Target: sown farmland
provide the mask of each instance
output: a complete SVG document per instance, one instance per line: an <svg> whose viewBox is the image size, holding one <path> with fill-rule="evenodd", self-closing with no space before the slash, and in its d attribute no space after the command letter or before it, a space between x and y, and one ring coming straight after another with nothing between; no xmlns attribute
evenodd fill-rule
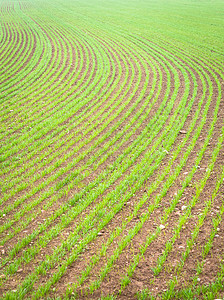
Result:
<svg viewBox="0 0 224 300"><path fill-rule="evenodd" d="M224 295L224 70L224 2L220 0L209 1L175 0L63 0L0 0L0 239L0 298L6 299L222 299Z"/></svg>

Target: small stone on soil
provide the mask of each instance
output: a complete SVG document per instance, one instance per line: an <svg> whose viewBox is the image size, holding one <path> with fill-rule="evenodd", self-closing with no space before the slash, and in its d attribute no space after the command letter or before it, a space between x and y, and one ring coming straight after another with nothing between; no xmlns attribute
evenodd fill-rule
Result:
<svg viewBox="0 0 224 300"><path fill-rule="evenodd" d="M182 134L186 134L188 132L184 130L182 130L178 131Z"/></svg>
<svg viewBox="0 0 224 300"><path fill-rule="evenodd" d="M181 209L183 212L186 208L187 210L187 206L183 205L181 208Z"/></svg>
<svg viewBox="0 0 224 300"><path fill-rule="evenodd" d="M21 269L17 270L17 273L21 273L23 270L24 269Z"/></svg>

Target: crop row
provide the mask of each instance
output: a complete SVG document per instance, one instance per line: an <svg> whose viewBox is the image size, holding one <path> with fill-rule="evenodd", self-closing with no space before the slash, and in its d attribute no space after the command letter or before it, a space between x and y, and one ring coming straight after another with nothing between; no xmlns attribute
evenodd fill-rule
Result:
<svg viewBox="0 0 224 300"><path fill-rule="evenodd" d="M3 67L0 71L0 102L3 108L0 112L0 120L3 125L0 134L1 140L0 159L2 167L0 171L1 180L0 223L2 258L0 264L2 273L0 287L13 286L13 278L19 279L16 288L5 290L4 298L9 299L29 297L37 299L51 295L59 288L62 298L98 295L108 278L114 278L115 291L108 294L108 299L118 298L131 284L139 265L156 244L160 245L160 253L150 261L152 287L168 267L168 263L182 234L197 208L203 203L203 210L191 227L192 232L173 272L173 279L166 282L167 290L161 294L161 299L201 293L202 287L194 289L200 275L203 271L204 260L212 248L214 237L223 217L223 205L213 220L214 226L203 246L201 259L191 285L192 289L177 290L182 281L181 275L193 248L219 194L223 181L223 172L218 163L222 154L224 136L221 110L223 73L219 61L212 62L205 52L198 53L193 47L180 47L156 37L151 41L137 34L129 33L114 25L75 26L69 22L61 22L59 12L54 15L44 7L37 8L34 4L11 3L7 6L2 5L1 16L2 32L0 38L2 44L0 62ZM209 196L203 200L203 194L215 173L217 178ZM210 288L218 290L223 274L221 269L216 281ZM154 297L146 287L139 297ZM72 267L78 270L72 284L66 279L74 275ZM176 216L175 212L182 203L185 198L183 211ZM113 276L119 266L123 266L119 276ZM61 14L69 13L62 4ZM174 188L176 192L173 198L168 198ZM90 248L94 255L85 255ZM154 219L157 223L155 227L150 227ZM61 278L65 283L60 291ZM191 188L191 196L184 196ZM133 244L133 254L129 251ZM141 237L141 245L137 242ZM166 240L160 241L166 235Z"/></svg>

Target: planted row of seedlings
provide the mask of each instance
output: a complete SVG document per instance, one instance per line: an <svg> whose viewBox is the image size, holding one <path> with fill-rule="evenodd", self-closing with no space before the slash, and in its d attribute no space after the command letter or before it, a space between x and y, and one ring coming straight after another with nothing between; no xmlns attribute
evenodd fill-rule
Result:
<svg viewBox="0 0 224 300"><path fill-rule="evenodd" d="M161 272L159 271L161 268L161 261L164 261L165 256L165 252L166 254L168 250L169 252L171 245L171 244L170 240L167 244L167 246L166 251L165 251L163 256L158 260L158 262L160 265L155 269L155 273ZM213 127L214 125L217 120L217 114L219 109L219 105L216 106L216 110L215 112L216 114L214 116L214 122L212 123ZM222 139L221 142L219 144L219 151L222 144ZM222 181L222 178L219 182L219 186ZM219 101L220 103L220 98L219 96L219 100L218 104L220 104ZM127 280L128 281L126 277L125 280ZM214 160L213 163L215 160L214 158ZM159 228L158 229L159 231Z"/></svg>
<svg viewBox="0 0 224 300"><path fill-rule="evenodd" d="M166 246L166 250L164 252L162 257L158 259L158 264L156 269L155 267L155 273L156 273L160 272L162 264L160 263L164 262L165 258L166 258L166 254L170 251L172 245L170 240ZM219 101L217 103L215 111L214 118L212 124L213 129L214 129L214 125L217 121L217 114L219 110L219 109L221 94L219 96ZM219 149L219 152L222 148L221 149L222 143L222 136L220 141L218 145ZM220 179L219 184L219 186L222 181L222 179ZM126 279L126 281L129 282L127 278L125 278L124 283ZM134 269L136 267L135 263L134 265ZM213 162L213 164L215 160L214 158ZM223 134L222 132L221 130L221 134ZM158 230L160 230L159 227ZM150 242L151 244L151 241Z"/></svg>
<svg viewBox="0 0 224 300"><path fill-rule="evenodd" d="M57 293L65 297L94 297L106 294L104 288L106 281L125 260L126 264L112 284L116 283L116 291L110 292L108 298L116 298L127 290L138 266L153 244L160 243L163 252L151 263L152 278L139 297L154 297L147 291L155 285L156 280L166 269L166 264L184 228L191 217L192 211L201 200L201 196L221 154L223 142L223 130L217 130L221 137L215 138L215 130L220 119L221 85L222 75L220 66L209 62L163 41L152 42L134 35L127 35L120 30L82 29L69 24L61 25L58 19L54 19L46 12L34 9L26 15L19 5L14 11L2 11L4 32L10 42L3 51L3 62L8 69L7 73L0 74L2 81L2 101L6 105L0 116L5 125L2 135L4 145L1 150L1 161L4 167L0 173L3 178L1 208L1 245L4 254L1 263L1 287L7 289L3 297L7 299L30 297L36 299ZM192 295L192 290L176 291L181 279L181 273L195 243L223 182L223 171L216 182L211 198L206 198L203 212L199 217L180 261L174 271L176 277L167 283L167 291L160 296L165 299L184 294ZM207 169L201 177L196 189L186 203L187 207L179 217L172 217L184 194L196 175L212 139L215 145L211 159L207 161ZM214 220L215 225L203 251L203 257L191 286L195 294L202 291L194 288L199 273L203 268L203 261L210 250L214 235L223 214L223 206ZM165 204L167 196L181 179L181 185L167 207ZM135 242L150 225L154 217L157 223L156 227L143 236L141 245ZM162 244L160 238L170 225L174 228L172 234L167 234L168 240ZM18 40L21 45L6 58L5 54ZM61 280L67 276L74 278L72 283L65 279L64 287L60 288ZM221 271L217 278L217 282L211 289L217 288L223 275ZM186 168L189 173L183 181L181 176ZM13 119L13 129L6 132ZM26 58L27 61L21 69L21 62ZM134 245L133 253L130 252L130 244ZM202 134L203 146L198 142ZM178 144L180 133L183 137ZM191 112L195 113L187 120ZM16 14L18 20L13 22ZM207 118L211 119L209 127Z"/></svg>

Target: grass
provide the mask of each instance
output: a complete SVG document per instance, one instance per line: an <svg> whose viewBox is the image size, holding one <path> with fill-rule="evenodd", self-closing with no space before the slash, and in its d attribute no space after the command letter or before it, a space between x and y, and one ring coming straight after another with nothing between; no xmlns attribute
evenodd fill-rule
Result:
<svg viewBox="0 0 224 300"><path fill-rule="evenodd" d="M0 233L1 269L0 280L1 298L6 299L70 299L120 299L213 299L223 297L223 257L219 250L223 245L223 60L223 2L218 0L201 2L172 0L147 1L105 0L8 1L0 0L0 62L1 66L0 75L0 164Z"/></svg>

